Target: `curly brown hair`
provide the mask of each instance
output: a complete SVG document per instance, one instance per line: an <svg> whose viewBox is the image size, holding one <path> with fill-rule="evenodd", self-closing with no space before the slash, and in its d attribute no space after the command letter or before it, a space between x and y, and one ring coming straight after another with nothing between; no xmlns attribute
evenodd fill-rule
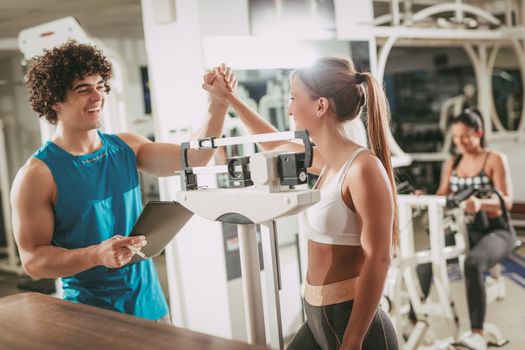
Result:
<svg viewBox="0 0 525 350"><path fill-rule="evenodd" d="M111 90L108 82L112 76L112 67L110 62L99 49L91 45L79 43L73 39L50 50L45 50L43 55L32 57L26 76L26 87L28 94L28 98L33 110L38 113L38 118L44 118L51 124L57 124L57 114L52 108L56 103L64 102L68 91L72 88L74 80L94 75L100 75L104 82L106 94Z"/></svg>

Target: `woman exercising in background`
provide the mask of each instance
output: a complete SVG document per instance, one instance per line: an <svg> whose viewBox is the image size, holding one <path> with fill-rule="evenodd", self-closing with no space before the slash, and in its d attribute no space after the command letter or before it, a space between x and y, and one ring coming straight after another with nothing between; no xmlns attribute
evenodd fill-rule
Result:
<svg viewBox="0 0 525 350"><path fill-rule="evenodd" d="M499 199L495 195L488 197L481 192L477 195L471 196L462 203L466 212L473 216L473 221L467 224L470 248L464 264L469 314L472 332L461 337L460 342L475 350L484 350L488 347L482 335L486 311L486 293L484 283L484 272L508 256L516 244L516 237ZM498 190L503 197L506 210L510 210L512 206L512 191L509 171L505 154L487 148L485 139L483 119L478 110L468 108L452 120L453 142L457 148L458 154L448 159L444 165L440 185L435 195L447 195L471 188L485 191ZM431 264L423 264L417 267L417 272L424 297L428 296L432 279L432 269ZM411 320L416 321L415 313L411 312Z"/></svg>

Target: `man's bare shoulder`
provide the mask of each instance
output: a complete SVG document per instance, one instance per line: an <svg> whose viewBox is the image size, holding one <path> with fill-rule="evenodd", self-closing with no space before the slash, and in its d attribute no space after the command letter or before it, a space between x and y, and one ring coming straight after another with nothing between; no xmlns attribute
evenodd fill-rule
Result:
<svg viewBox="0 0 525 350"><path fill-rule="evenodd" d="M17 175L18 176L26 177L31 178L39 178L43 179L48 178L53 179L52 173L48 167L44 162L37 158L31 156L27 161L20 169Z"/></svg>
<svg viewBox="0 0 525 350"><path fill-rule="evenodd" d="M134 150L135 154L137 154L140 147L142 145L146 143L150 143L151 141L145 137L141 135L135 133L129 132L124 132L120 133L117 133L116 136L117 136L122 140L131 148Z"/></svg>
<svg viewBox="0 0 525 350"><path fill-rule="evenodd" d="M55 184L53 175L47 165L42 161L32 156L19 170L13 183L12 190L12 199L16 199L25 194L30 194L34 196L38 196L40 195L45 196L52 195L55 190Z"/></svg>

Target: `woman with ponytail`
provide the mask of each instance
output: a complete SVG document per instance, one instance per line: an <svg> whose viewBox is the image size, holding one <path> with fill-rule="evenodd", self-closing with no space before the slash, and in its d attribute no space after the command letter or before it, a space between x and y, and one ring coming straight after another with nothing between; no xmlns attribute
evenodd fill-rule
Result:
<svg viewBox="0 0 525 350"><path fill-rule="evenodd" d="M308 266L304 293L307 321L299 330L288 346L289 350L330 349L365 349L369 350L398 349L397 338L389 316L378 307L391 259L391 252L397 241L396 193L387 135L389 112L383 89L369 73L356 71L350 59L331 57L319 58L311 67L297 69L291 76L289 115L294 119L297 130L307 130L316 145L313 163L309 171L320 176L314 188L321 190L321 200L300 215L300 219L308 231ZM222 66L205 75L203 87L215 97L225 97L247 127L254 134L274 132L278 131L235 95L236 80L230 68ZM370 149L365 149L346 136L344 124L360 116L366 106ZM264 150L304 151L301 145L285 141L260 144Z"/></svg>

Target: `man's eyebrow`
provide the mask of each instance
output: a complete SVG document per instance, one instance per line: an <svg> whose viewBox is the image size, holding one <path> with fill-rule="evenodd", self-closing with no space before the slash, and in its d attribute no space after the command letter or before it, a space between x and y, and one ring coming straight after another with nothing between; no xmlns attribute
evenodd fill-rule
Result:
<svg viewBox="0 0 525 350"><path fill-rule="evenodd" d="M103 79L101 80L95 84L81 83L72 88L73 92L74 91L84 87L91 87L89 86L104 84L104 80Z"/></svg>

